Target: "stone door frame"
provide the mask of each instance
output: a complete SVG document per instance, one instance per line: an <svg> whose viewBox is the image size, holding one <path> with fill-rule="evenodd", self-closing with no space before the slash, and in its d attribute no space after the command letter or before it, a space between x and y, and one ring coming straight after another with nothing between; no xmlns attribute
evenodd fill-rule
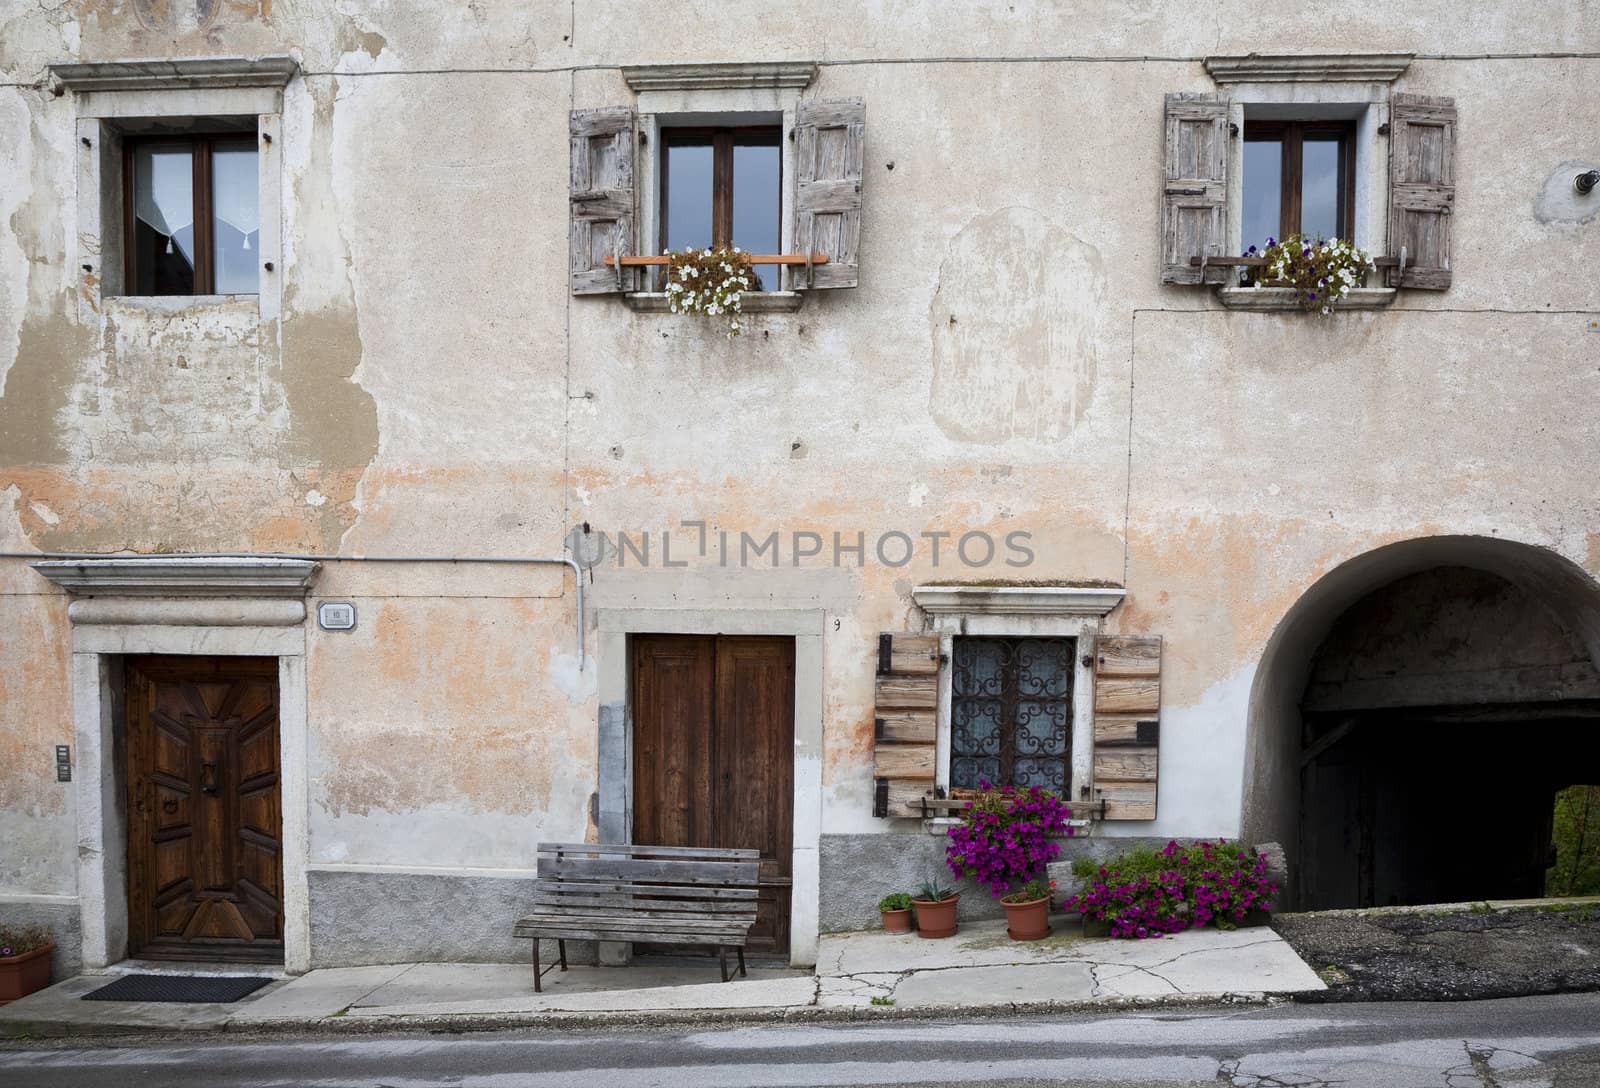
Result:
<svg viewBox="0 0 1600 1088"><path fill-rule="evenodd" d="M74 726L74 794L78 840L77 889L84 967L104 967L127 957L128 941L126 769L124 755L123 657L150 654L277 657L278 665L284 900L285 971L293 975L310 970L310 931L307 865L309 855L305 598L319 564L304 560L256 558L131 557L38 562L33 568L71 595L71 685Z"/></svg>

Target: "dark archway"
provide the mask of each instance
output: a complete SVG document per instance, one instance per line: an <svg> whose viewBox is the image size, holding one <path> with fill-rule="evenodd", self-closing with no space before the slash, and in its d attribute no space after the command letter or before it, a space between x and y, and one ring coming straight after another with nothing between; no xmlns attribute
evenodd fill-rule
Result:
<svg viewBox="0 0 1600 1088"><path fill-rule="evenodd" d="M1296 873L1290 903L1310 908L1537 894L1548 851L1551 797L1575 768L1586 774L1600 750L1600 586L1574 563L1546 549L1491 538L1433 537L1391 545L1351 560L1322 577L1287 614L1269 641L1252 689L1243 816L1247 837L1286 844Z"/></svg>

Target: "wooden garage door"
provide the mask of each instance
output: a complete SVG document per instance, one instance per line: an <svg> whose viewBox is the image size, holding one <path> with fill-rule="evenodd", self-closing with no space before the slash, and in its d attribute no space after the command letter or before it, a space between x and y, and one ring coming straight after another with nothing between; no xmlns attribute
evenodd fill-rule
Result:
<svg viewBox="0 0 1600 1088"><path fill-rule="evenodd" d="M634 842L656 845L759 849L761 887L757 921L750 938L751 951L788 954L792 872L794 639L747 636L639 635L632 642L632 699L634 730Z"/></svg>
<svg viewBox="0 0 1600 1088"><path fill-rule="evenodd" d="M129 657L126 664L129 819L129 954L149 957L281 961L283 953L281 815L277 665L276 658Z"/></svg>

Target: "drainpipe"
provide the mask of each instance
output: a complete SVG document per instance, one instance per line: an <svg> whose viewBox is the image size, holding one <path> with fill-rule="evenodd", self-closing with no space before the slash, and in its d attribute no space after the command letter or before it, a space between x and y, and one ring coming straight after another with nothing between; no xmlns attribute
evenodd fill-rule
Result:
<svg viewBox="0 0 1600 1088"><path fill-rule="evenodd" d="M493 564L498 565L561 565L571 568L575 577L577 614L576 630L580 672L585 667L584 596L581 568L574 559L566 557L481 556L453 556L339 555L245 552L214 552L183 554L169 554L40 552L0 551L0 559L47 560L84 560L165 558L186 559L281 559L320 562Z"/></svg>

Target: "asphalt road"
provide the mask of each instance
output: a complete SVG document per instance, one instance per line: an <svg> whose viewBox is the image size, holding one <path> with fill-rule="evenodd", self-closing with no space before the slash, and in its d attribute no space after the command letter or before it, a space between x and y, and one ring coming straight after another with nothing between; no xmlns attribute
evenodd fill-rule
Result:
<svg viewBox="0 0 1600 1088"><path fill-rule="evenodd" d="M1363 1088L1574 1088L1600 1085L1600 993L1475 1002L1362 1004L937 1022L901 1020L854 1024L767 1024L726 1027L416 1036L175 1040L90 1046L74 1041L0 1050L0 1084L12 1088L236 1088L356 1086L363 1088L540 1088L577 1085L591 1088L902 1085L1003 1085L1162 1086L1186 1084Z"/></svg>

